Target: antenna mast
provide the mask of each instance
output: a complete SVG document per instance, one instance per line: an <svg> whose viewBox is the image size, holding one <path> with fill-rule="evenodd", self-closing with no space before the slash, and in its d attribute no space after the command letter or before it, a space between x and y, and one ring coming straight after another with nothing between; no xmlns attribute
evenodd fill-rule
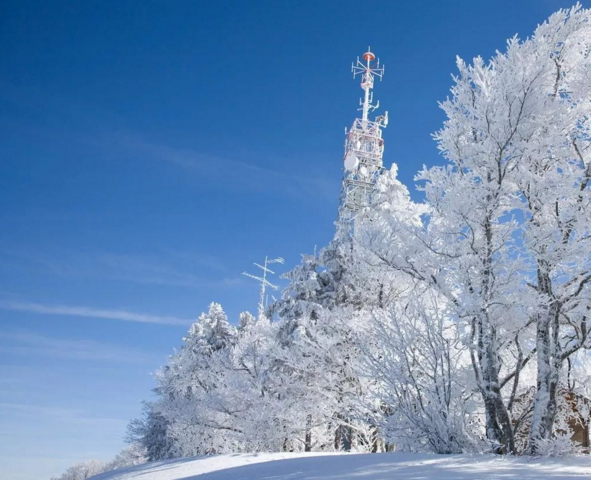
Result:
<svg viewBox="0 0 593 480"><path fill-rule="evenodd" d="M363 62L357 57L356 64L352 64L353 77L361 75L361 87L364 91L364 99L359 101L362 118L356 119L346 137L344 159L344 170L337 226L337 237L347 238L351 236L355 219L368 204L377 179L383 168L382 160L384 148L381 129L388 125L388 112L372 121L368 120L368 114L379 107L379 102L373 105L373 96L372 92L375 76L382 80L384 72L384 67L380 66L379 60L375 61L375 56L369 48L363 55Z"/></svg>
<svg viewBox="0 0 593 480"><path fill-rule="evenodd" d="M268 273L272 274L276 273L267 267L269 266L267 265L275 263L284 264L284 260L281 256L274 259L268 260L268 256L265 257L264 266L254 262L254 265L261 269L263 273L261 277L257 276L244 272L241 274L243 275L256 280L260 283L260 299L258 305L258 318L264 316L264 313L266 305L266 297L265 292L267 287L277 290L278 286L274 285L268 281L266 277Z"/></svg>

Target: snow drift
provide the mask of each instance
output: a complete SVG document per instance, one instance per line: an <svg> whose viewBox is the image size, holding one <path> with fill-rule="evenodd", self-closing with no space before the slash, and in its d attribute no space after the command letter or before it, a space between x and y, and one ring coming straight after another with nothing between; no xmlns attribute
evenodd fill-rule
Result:
<svg viewBox="0 0 593 480"><path fill-rule="evenodd" d="M449 455L392 453L374 454L257 453L188 458L155 462L95 476L91 480L271 480L389 480L435 479L444 480L540 480L545 479L565 480L591 478L590 456L568 457L561 459L543 458L509 457L490 455Z"/></svg>

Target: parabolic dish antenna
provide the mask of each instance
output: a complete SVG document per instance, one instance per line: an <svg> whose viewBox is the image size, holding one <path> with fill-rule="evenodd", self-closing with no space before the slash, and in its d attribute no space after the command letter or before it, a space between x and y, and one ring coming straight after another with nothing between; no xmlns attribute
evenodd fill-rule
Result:
<svg viewBox="0 0 593 480"><path fill-rule="evenodd" d="M354 171L358 166L359 162L358 158L354 155L350 154L345 158L344 162L344 166L346 170L350 171Z"/></svg>

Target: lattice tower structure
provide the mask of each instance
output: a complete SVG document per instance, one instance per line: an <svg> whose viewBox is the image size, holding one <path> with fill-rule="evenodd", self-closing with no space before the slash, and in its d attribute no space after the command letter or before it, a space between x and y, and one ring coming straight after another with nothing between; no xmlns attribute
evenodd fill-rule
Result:
<svg viewBox="0 0 593 480"><path fill-rule="evenodd" d="M379 101L373 106L373 89L375 77L382 79L384 73L384 69L369 49L363 56L363 62L358 58L352 69L354 78L360 75L361 79L361 87L364 91L364 99L360 99L361 118L357 118L346 135L344 157L344 168L337 225L337 236L350 236L353 231L355 220L365 209L368 205L376 184L377 179L383 169L383 163L384 141L382 137L382 129L388 125L388 113L377 117L372 121L368 119L368 114L379 107Z"/></svg>

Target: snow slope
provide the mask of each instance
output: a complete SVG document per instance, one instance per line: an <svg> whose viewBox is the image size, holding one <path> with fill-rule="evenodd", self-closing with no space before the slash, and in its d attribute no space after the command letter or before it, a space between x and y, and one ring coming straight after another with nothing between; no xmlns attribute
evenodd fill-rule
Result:
<svg viewBox="0 0 593 480"><path fill-rule="evenodd" d="M180 459L150 463L117 471L109 472L93 477L92 480L381 480L528 480L542 480L547 479L562 480L591 478L591 456L583 456L560 459L534 459L522 457L503 457L491 455L441 455L392 453L378 454L322 454L260 453L211 456Z"/></svg>

